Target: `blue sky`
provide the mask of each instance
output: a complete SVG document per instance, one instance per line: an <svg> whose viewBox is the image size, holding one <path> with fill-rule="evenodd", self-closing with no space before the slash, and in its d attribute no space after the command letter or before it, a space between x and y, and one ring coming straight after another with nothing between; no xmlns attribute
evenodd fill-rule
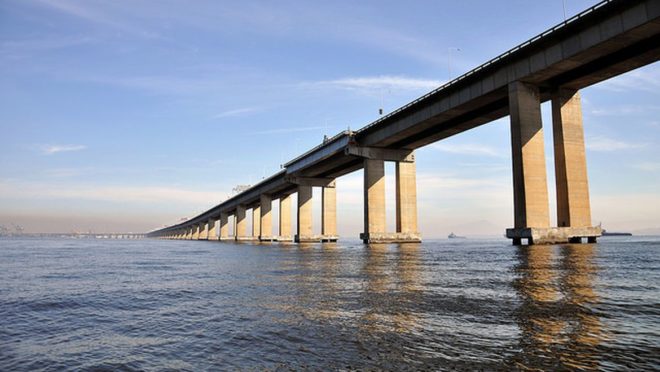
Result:
<svg viewBox="0 0 660 372"><path fill-rule="evenodd" d="M235 185L253 183L279 170L279 165L341 130L360 128L377 118L381 103L387 113L563 20L562 0L524 1L313 2L129 1L5 0L0 7L0 224L20 224L28 231L145 231L191 216L225 199ZM658 63L582 90L593 220L608 228L634 230L660 227L660 69ZM427 237L444 236L451 231L463 234L500 234L513 224L510 147L508 117L417 151L420 230ZM362 225L361 171L338 179L339 235L356 237ZM551 199L554 190L549 105L543 105ZM570 16L598 2L566 0L566 14ZM389 164L388 207L393 213L393 166ZM387 217L392 227L394 213Z"/></svg>

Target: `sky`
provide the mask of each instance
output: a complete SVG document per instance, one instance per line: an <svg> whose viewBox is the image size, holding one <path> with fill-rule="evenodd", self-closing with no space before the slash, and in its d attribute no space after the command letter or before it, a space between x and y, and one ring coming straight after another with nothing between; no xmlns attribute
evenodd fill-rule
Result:
<svg viewBox="0 0 660 372"><path fill-rule="evenodd" d="M585 0L435 1L262 1L197 1L3 0L0 6L0 226L20 225L28 232L145 232L191 217L225 200L237 184L253 184L279 170L280 165L342 130L361 128L377 118L380 106L388 113L562 21L598 2ZM581 90L593 221L612 231L660 232L660 67L657 63ZM420 231L424 237L442 237L453 231L462 235L502 235L513 223L512 185L509 124L508 117L416 150ZM362 170L337 179L339 236L357 237L362 228ZM553 224L555 204L550 106L543 104L548 180ZM388 225L394 229L394 165L386 164ZM318 231L319 202L316 196L315 223Z"/></svg>

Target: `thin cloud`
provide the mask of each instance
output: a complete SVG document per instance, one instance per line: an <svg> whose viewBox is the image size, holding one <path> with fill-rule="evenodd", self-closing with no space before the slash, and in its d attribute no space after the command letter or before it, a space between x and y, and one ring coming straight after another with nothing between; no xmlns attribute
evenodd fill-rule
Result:
<svg viewBox="0 0 660 372"><path fill-rule="evenodd" d="M443 82L439 80L411 78L399 76L380 75L382 76L364 77L351 77L333 80L321 81L307 84L312 86L325 87L325 86L349 90L353 90L372 91L380 89L405 90L412 90L416 91L423 90L431 90L440 86Z"/></svg>
<svg viewBox="0 0 660 372"><path fill-rule="evenodd" d="M245 107L247 108L242 108L225 111L215 115L212 117L217 119L221 118L234 117L246 115L261 111L261 109L256 107Z"/></svg>
<svg viewBox="0 0 660 372"><path fill-rule="evenodd" d="M437 143L430 146L432 148L444 152L453 154L485 156L502 158L506 155L501 151L492 147L487 146L479 144L457 144Z"/></svg>
<svg viewBox="0 0 660 372"><path fill-rule="evenodd" d="M42 153L46 155L51 155L63 152L69 152L85 150L88 147L84 145L47 145L42 147Z"/></svg>
<svg viewBox="0 0 660 372"><path fill-rule="evenodd" d="M589 138L585 141L586 148L591 151L595 151L604 152L624 150L635 149L641 148L646 146L646 144L632 143L626 142L605 137L601 136Z"/></svg>
<svg viewBox="0 0 660 372"><path fill-rule="evenodd" d="M328 128L324 126L310 126L308 127L301 127L283 128L268 130L253 132L252 134L256 135L271 134L276 134L289 133L302 132L318 130Z"/></svg>
<svg viewBox="0 0 660 372"><path fill-rule="evenodd" d="M660 70L646 69L638 69L612 79L609 79L597 85L596 87L606 90L617 92L628 92L632 90L656 93L660 88Z"/></svg>
<svg viewBox="0 0 660 372"><path fill-rule="evenodd" d="M633 168L644 171L649 172L656 172L660 171L660 162L644 162L637 164L633 165Z"/></svg>

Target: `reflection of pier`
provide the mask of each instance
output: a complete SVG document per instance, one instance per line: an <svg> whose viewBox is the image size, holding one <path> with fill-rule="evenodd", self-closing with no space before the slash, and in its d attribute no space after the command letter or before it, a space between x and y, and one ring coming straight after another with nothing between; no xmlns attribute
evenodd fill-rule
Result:
<svg viewBox="0 0 660 372"><path fill-rule="evenodd" d="M517 320L521 332L520 339L521 353L513 357L512 362L519 366L542 366L546 369L597 369L599 357L598 345L603 338L600 319L591 308L599 299L593 288L593 276L598 269L593 262L595 246L571 244L559 246L520 247L517 252L519 263L516 269L520 275L514 284L523 302L517 312Z"/></svg>

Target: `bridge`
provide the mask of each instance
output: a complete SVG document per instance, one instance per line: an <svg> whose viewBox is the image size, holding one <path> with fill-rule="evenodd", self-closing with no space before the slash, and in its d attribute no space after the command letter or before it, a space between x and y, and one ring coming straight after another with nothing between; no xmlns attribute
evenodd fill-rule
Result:
<svg viewBox="0 0 660 372"><path fill-rule="evenodd" d="M184 222L148 233L149 237L176 239L197 239L320 242L337 240L335 179L360 169L364 170L364 230L359 237L366 243L418 242L422 239L417 226L417 211L415 149L510 115L514 203L514 226L505 232L514 244L539 244L588 241L595 242L602 230L592 224L580 94L581 89L659 60L660 52L660 0L606 0L542 33L387 115L356 131L342 132L283 165L282 170L235 196ZM544 139L540 105L551 100L557 204L557 225L552 227L550 220ZM384 165L386 161L395 162L396 192L396 231L386 231ZM322 187L321 235L313 235L312 187ZM279 200L279 235L272 236L272 202ZM294 236L291 224L291 196L297 192L297 224ZM246 212L251 208L253 212L252 232L246 232ZM233 236L229 236L229 216L234 220Z"/></svg>

